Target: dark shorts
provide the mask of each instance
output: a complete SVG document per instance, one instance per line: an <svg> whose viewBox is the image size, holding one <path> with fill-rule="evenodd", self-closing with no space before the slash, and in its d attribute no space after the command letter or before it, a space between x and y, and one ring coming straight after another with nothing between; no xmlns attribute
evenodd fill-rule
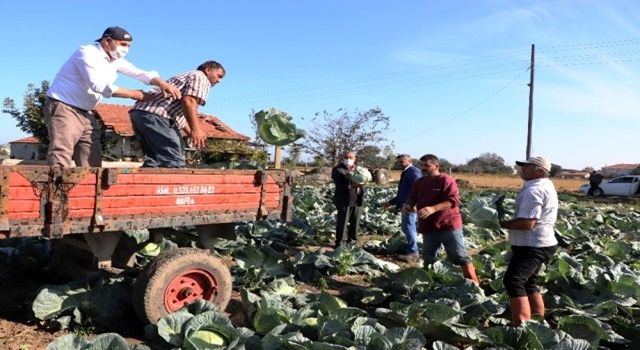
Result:
<svg viewBox="0 0 640 350"><path fill-rule="evenodd" d="M512 246L512 256L503 279L504 285L507 292L510 297L520 297L534 294L540 292L537 286L538 280L538 274L543 264L548 262L551 256L555 253L557 246L544 247L540 248L521 246Z"/></svg>

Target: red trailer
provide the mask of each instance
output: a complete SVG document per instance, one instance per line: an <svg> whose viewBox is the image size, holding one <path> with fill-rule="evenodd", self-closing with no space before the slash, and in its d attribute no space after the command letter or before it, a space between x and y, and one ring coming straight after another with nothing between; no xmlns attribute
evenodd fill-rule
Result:
<svg viewBox="0 0 640 350"><path fill-rule="evenodd" d="M160 318L199 298L203 298L217 303L223 309L230 300L231 278L228 268L208 251L216 238L233 233L238 222L266 219L290 220L292 215L291 179L284 170L242 170L127 168L66 168L21 165L15 166L0 166L0 238L35 236L43 236L54 240L56 258L66 257L70 251L80 252L92 258L94 267L113 272L130 271L138 246L127 245L121 237L124 230L149 229L152 242L160 243L165 233L178 234L173 227L195 226L198 235L182 235L198 242L198 246L205 249L183 248L171 250L159 256L139 273L133 292L133 305L141 319L154 323Z"/></svg>

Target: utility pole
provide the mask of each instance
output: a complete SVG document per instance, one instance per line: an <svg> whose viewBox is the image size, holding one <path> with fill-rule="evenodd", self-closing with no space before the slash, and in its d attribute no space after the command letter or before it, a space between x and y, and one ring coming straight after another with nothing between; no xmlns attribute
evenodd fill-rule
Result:
<svg viewBox="0 0 640 350"><path fill-rule="evenodd" d="M533 112L533 102L534 84L535 62L535 44L532 44L531 49L530 77L530 81L528 85L530 89L529 94L528 119L527 145L526 152L526 158L528 159L531 155L532 132Z"/></svg>

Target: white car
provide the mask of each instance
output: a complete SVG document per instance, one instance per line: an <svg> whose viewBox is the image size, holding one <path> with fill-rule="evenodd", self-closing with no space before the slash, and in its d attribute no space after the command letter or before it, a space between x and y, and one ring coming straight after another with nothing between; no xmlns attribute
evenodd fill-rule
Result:
<svg viewBox="0 0 640 350"><path fill-rule="evenodd" d="M628 175L618 177L608 180L604 180L600 183L599 188L595 189L593 195L598 196L610 195L615 196L634 196L640 194L640 175ZM580 192L587 194L590 187L590 184L583 184L580 188Z"/></svg>

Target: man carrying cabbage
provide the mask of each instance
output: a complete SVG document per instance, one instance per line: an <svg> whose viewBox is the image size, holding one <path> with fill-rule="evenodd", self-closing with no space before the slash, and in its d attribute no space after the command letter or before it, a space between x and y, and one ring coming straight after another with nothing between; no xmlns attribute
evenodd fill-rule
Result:
<svg viewBox="0 0 640 350"><path fill-rule="evenodd" d="M337 209L336 226L336 234L335 249L341 246L346 230L347 234L346 245L352 245L357 243L357 234L359 227L361 208L362 208L365 189L363 185L367 182L371 180L371 175L366 168L355 165L356 155L354 151L347 151L344 155L342 162L333 168L331 176L335 185L334 202Z"/></svg>
<svg viewBox="0 0 640 350"><path fill-rule="evenodd" d="M415 181L422 176L420 169L413 165L411 156L407 154L401 154L396 157L396 162L403 170L400 177L396 196L384 204L385 209L389 209L393 206L399 210L401 210L410 194ZM401 230L405 235L408 242L406 248L402 253L408 258L418 258L417 234L416 225L417 216L415 212L403 212L401 218Z"/></svg>
<svg viewBox="0 0 640 350"><path fill-rule="evenodd" d="M475 284L479 284L474 267L466 251L463 235L462 218L459 209L461 201L460 196L455 179L448 175L439 171L439 158L432 154L426 154L420 158L423 176L414 183L411 193L403 209L406 212L417 212L418 220L418 232L423 233L423 255L425 266L434 263L437 259L437 254L441 247L444 246L448 260L457 265L461 266L462 272L465 278L472 280Z"/></svg>

